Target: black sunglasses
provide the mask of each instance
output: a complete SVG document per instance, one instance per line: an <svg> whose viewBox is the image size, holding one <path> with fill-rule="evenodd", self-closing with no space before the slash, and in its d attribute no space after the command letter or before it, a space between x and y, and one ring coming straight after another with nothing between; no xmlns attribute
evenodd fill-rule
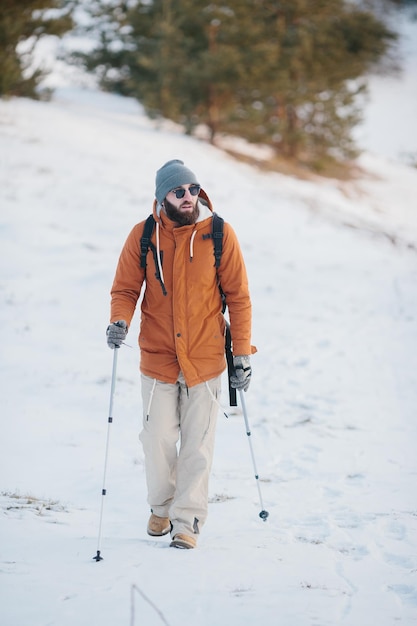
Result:
<svg viewBox="0 0 417 626"><path fill-rule="evenodd" d="M172 193L174 193L177 199L182 199L185 195L186 191L189 191L192 196L195 196L199 194L201 188L200 185L190 185L189 189L179 188L172 190Z"/></svg>

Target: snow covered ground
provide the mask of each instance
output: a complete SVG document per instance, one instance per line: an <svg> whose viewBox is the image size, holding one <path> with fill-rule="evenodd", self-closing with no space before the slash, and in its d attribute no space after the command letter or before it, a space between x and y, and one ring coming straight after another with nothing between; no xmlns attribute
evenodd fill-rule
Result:
<svg viewBox="0 0 417 626"><path fill-rule="evenodd" d="M417 620L417 209L417 171L373 152L359 159L366 173L355 182L304 181L251 169L210 146L147 121L135 101L63 85L49 104L17 99L0 103L0 293L2 429L0 439L0 623L5 626L180 625L251 626L256 623L308 626L413 625ZM246 400L264 505L271 515L266 523L257 516L261 509L241 410L227 408L226 380L223 402L229 418L219 415L217 444L211 483L209 518L194 552L169 549L169 538L151 539L145 532L148 517L142 453L138 440L141 418L136 337L139 325L139 313L119 354L113 423L111 427L100 564L92 559L96 553L113 353L105 345L110 287L120 249L132 225L149 214L153 197L155 170L173 156L181 158L198 174L217 211L237 230L247 262L254 309L253 340L259 351L253 358L253 380Z"/></svg>
<svg viewBox="0 0 417 626"><path fill-rule="evenodd" d="M397 47L396 59L401 71L393 75L382 74L371 76L369 81L370 91L369 97L365 111L364 122L355 132L356 137L360 144L368 150L390 159L397 159L405 163L416 163L417 157L417 9L410 4L409 8L402 11L392 11L390 18L392 28L400 34Z"/></svg>

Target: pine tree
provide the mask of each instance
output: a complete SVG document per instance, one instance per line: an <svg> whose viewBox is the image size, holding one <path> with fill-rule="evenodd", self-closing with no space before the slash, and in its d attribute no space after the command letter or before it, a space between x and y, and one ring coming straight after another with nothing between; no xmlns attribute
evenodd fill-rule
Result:
<svg viewBox="0 0 417 626"><path fill-rule="evenodd" d="M371 64L377 62L387 48L388 41L395 36L371 14L337 0L323 0L314 3L314 14L309 10L310 3L303 0L294 0L290 2L276 2L262 3L269 16L263 23L264 35L263 43L265 59L253 67L253 76L241 97L244 106L240 113L242 119L233 120L236 135L245 129L245 134L253 141L271 144L280 153L290 157L299 156L305 153L315 158L331 153L349 157L354 152L350 131L359 118L360 112L356 105L356 96L366 88L363 77Z"/></svg>
<svg viewBox="0 0 417 626"><path fill-rule="evenodd" d="M100 45L85 61L89 69L100 68L103 86L138 98L150 115L166 117L182 124L190 134L199 123L207 125L212 142L219 132L242 136L253 142L269 144L283 156L317 163L330 155L342 158L355 154L350 132L360 117L356 96L365 89L364 75L382 56L395 36L374 14L344 0L318 0L313 4L307 0L237 0L227 3L208 3L204 0L159 0L131 3L114 1L111 17L105 5L100 16L108 21Z"/></svg>
<svg viewBox="0 0 417 626"><path fill-rule="evenodd" d="M73 5L67 0L2 0L0 6L0 96L11 95L37 97L36 89L44 74L41 69L35 68L28 73L27 69L32 57L33 48L39 38L45 35L61 35L72 28L71 10ZM23 42L32 42L27 53L23 54L18 52L18 45Z"/></svg>

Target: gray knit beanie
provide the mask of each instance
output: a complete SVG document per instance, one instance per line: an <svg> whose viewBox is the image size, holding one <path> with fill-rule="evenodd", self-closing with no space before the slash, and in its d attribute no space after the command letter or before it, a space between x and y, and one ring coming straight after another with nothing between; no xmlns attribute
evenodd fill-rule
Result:
<svg viewBox="0 0 417 626"><path fill-rule="evenodd" d="M199 184L195 175L195 174L184 165L183 161L177 159L173 159L164 164L156 173L156 185L155 196L159 203L161 204L169 192L185 184Z"/></svg>

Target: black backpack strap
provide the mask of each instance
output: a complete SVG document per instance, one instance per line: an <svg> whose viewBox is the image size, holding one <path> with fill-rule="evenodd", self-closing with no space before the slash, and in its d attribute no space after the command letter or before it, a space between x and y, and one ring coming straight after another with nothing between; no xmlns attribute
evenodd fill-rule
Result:
<svg viewBox="0 0 417 626"><path fill-rule="evenodd" d="M223 242L223 232L224 220L220 216L213 212L212 225L212 235L214 247L215 265L216 269L220 266L220 262L222 254Z"/></svg>
<svg viewBox="0 0 417 626"><path fill-rule="evenodd" d="M232 344L232 340L229 323L226 320L225 348L225 350L228 372L229 399L229 406L237 406L237 396L236 389L231 386L230 377L235 374L233 362Z"/></svg>
<svg viewBox="0 0 417 626"><path fill-rule="evenodd" d="M147 253L150 246L151 241L151 237L155 226L155 219L151 213L146 220L144 227L143 233L140 241L141 255L141 260L140 267L146 268L147 264L146 257L147 259Z"/></svg>
<svg viewBox="0 0 417 626"><path fill-rule="evenodd" d="M155 265L155 275L161 286L164 295L168 295L160 273L159 267L157 250L151 239L153 231L155 227L155 220L152 214L148 216L145 222L143 233L140 242L141 256L140 267L145 269L146 274L147 260L147 254L149 247L152 251ZM161 261L162 259L162 252L161 254Z"/></svg>
<svg viewBox="0 0 417 626"><path fill-rule="evenodd" d="M229 399L229 406L237 406L237 394L236 389L231 386L230 378L235 372L233 363L232 338L228 321L226 319L225 346L225 354L227 363L228 375ZM212 234L214 249L215 263L215 267L219 268L223 249L223 234L224 220L220 216L213 212L212 230ZM222 311L224 315L227 305L226 298L219 281L219 289L222 300Z"/></svg>
<svg viewBox="0 0 417 626"><path fill-rule="evenodd" d="M212 222L212 232L210 236L213 240L213 245L214 249L213 253L215 258L215 265L216 269L219 268L223 249L223 235L224 219L215 213L213 213ZM222 312L224 315L226 308L226 297L223 291L219 281L218 280L218 285L221 296L222 302Z"/></svg>

